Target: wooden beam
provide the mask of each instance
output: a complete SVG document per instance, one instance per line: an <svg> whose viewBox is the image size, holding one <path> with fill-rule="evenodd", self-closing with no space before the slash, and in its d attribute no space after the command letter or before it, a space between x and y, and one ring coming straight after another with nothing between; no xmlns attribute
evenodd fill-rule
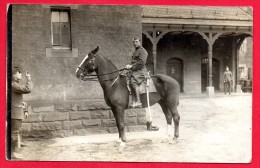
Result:
<svg viewBox="0 0 260 168"><path fill-rule="evenodd" d="M159 26L158 24L156 28L154 28L148 24L143 24L142 28L146 31L154 31L152 30L161 31L186 31L199 32L197 31L206 32L217 33L221 31L221 32L230 33L234 32L235 33L244 33L252 35L252 31L251 27L241 27L238 29L230 27L225 27L223 26L222 28L216 29L215 28L209 29L209 25L208 27L201 27L200 25L198 29L196 26L192 27L187 26L183 28L182 26L171 25L169 29L169 27L168 25L162 26L164 25Z"/></svg>
<svg viewBox="0 0 260 168"><path fill-rule="evenodd" d="M164 24L168 24L191 25L200 25L217 26L253 26L253 24L252 20L247 20L249 21L243 20L216 20L198 19L186 19L168 18L142 18L142 23L146 24L147 23Z"/></svg>

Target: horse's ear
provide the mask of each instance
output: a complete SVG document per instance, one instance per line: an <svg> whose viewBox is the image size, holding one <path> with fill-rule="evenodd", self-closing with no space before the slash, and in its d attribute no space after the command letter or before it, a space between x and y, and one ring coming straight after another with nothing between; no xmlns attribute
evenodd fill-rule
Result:
<svg viewBox="0 0 260 168"><path fill-rule="evenodd" d="M99 50L99 46L98 46L92 51L90 52L95 55L98 51Z"/></svg>

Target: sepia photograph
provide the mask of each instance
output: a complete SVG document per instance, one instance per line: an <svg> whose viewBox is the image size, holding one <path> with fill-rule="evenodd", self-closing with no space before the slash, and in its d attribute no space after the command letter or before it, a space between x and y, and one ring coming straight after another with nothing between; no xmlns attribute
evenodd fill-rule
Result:
<svg viewBox="0 0 260 168"><path fill-rule="evenodd" d="M252 125L253 37L253 7L247 6L185 6L163 5L109 5L43 4L9 4L7 8L7 75L6 139L5 144L7 160L11 162L20 161L64 161L105 162L208 163L252 163Z"/></svg>

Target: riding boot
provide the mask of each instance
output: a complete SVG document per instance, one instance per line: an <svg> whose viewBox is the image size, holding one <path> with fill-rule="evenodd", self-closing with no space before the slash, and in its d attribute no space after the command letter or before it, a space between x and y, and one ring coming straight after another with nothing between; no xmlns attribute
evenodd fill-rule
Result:
<svg viewBox="0 0 260 168"><path fill-rule="evenodd" d="M11 159L14 160L19 160L23 159L23 155L18 152L18 141L13 139L11 141Z"/></svg>
<svg viewBox="0 0 260 168"><path fill-rule="evenodd" d="M159 127L158 126L154 126L152 125L152 121L147 121L146 126L147 126L147 130L150 131L158 131L159 129Z"/></svg>
<svg viewBox="0 0 260 168"><path fill-rule="evenodd" d="M138 86L133 88L135 89L134 90L137 102L136 100L136 102L134 108L142 108L142 104L140 100L140 92Z"/></svg>
<svg viewBox="0 0 260 168"><path fill-rule="evenodd" d="M131 84L132 88L132 98L133 102L131 106L129 107L134 108L141 108L142 106L142 104L140 100L140 95L139 88L138 84L134 83Z"/></svg>

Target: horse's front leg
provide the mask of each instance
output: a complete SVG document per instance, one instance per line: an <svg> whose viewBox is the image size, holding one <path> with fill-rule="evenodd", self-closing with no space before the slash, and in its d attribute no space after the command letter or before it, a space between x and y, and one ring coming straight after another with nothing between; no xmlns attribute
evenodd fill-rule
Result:
<svg viewBox="0 0 260 168"><path fill-rule="evenodd" d="M114 107L116 108L112 108L113 113L116 120L116 124L118 129L119 135L120 148L118 149L122 150L126 145L125 146L126 139L124 127L124 110L126 109L119 107Z"/></svg>

